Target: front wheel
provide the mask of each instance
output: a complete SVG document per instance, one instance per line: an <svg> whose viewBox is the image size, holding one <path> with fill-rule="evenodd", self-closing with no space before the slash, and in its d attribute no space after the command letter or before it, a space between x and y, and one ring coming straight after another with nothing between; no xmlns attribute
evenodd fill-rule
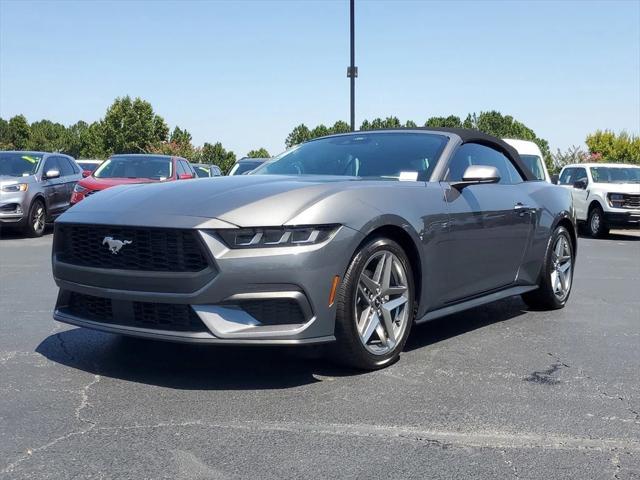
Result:
<svg viewBox="0 0 640 480"><path fill-rule="evenodd" d="M589 212L587 223L587 228L588 232L591 237L596 238L602 237L608 234L609 230L606 224L603 211L600 206L594 206Z"/></svg>
<svg viewBox="0 0 640 480"><path fill-rule="evenodd" d="M27 223L25 227L26 233L31 237L39 237L43 235L46 223L46 209L42 200L36 198L32 203L29 209L28 214Z"/></svg>
<svg viewBox="0 0 640 480"><path fill-rule="evenodd" d="M531 307L538 310L550 310L563 308L568 300L572 287L575 252L571 236L565 227L559 226L554 231L546 253L541 275L540 284L537 290L523 294L522 299Z"/></svg>
<svg viewBox="0 0 640 480"><path fill-rule="evenodd" d="M393 363L398 359L408 337L414 318L414 283L410 263L403 249L393 240L386 238L375 238L364 245L354 256L348 268L336 297L337 306L336 317L336 343L334 347L337 358L343 363L356 368L371 370L382 368Z"/></svg>

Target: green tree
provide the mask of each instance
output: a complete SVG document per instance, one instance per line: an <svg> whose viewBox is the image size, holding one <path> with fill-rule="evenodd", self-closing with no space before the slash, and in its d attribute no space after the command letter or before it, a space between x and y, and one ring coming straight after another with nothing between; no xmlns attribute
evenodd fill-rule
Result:
<svg viewBox="0 0 640 480"><path fill-rule="evenodd" d="M270 158L271 156L268 151L264 148L260 148L258 149L252 150L247 153L247 157L252 158Z"/></svg>
<svg viewBox="0 0 640 480"><path fill-rule="evenodd" d="M105 151L109 153L144 153L158 146L168 138L168 128L163 118L155 114L150 103L139 98L132 99L128 96L117 98L107 110L102 126L104 137Z"/></svg>
<svg viewBox="0 0 640 480"><path fill-rule="evenodd" d="M426 122L424 126L432 128L458 128L462 127L462 122L460 118L454 115L451 115L447 117L430 117Z"/></svg>
<svg viewBox="0 0 640 480"><path fill-rule="evenodd" d="M192 136L186 129L184 130L177 125L172 132L170 136L169 142L174 143L181 145L191 145Z"/></svg>
<svg viewBox="0 0 640 480"><path fill-rule="evenodd" d="M9 120L8 125L8 134L9 140L13 148L20 150L26 149L28 145L30 134L30 127L24 115L16 115Z"/></svg>
<svg viewBox="0 0 640 480"><path fill-rule="evenodd" d="M11 140L10 135L9 122L6 120L0 117L0 149L8 149L12 148Z"/></svg>
<svg viewBox="0 0 640 480"><path fill-rule="evenodd" d="M335 134L346 133L351 131L349 124L344 121L340 120L335 122L333 126L329 129L331 134Z"/></svg>
<svg viewBox="0 0 640 480"><path fill-rule="evenodd" d="M407 120L407 121L404 126L406 127L404 128L417 128L417 124L413 121L411 120Z"/></svg>
<svg viewBox="0 0 640 480"><path fill-rule="evenodd" d="M312 138L311 133L308 127L304 124L300 124L294 128L290 134L286 137L285 144L287 148L289 148L304 142Z"/></svg>
<svg viewBox="0 0 640 480"><path fill-rule="evenodd" d="M317 126L310 132L310 138L316 138L328 135L332 133L324 124L321 124Z"/></svg>
<svg viewBox="0 0 640 480"><path fill-rule="evenodd" d="M214 143L216 144L205 143L200 150L199 161L203 163L214 164L220 167L224 175L229 171L236 161L236 155L231 151L227 151L220 142Z"/></svg>
<svg viewBox="0 0 640 480"><path fill-rule="evenodd" d="M640 164L640 136L635 135L631 135L624 131L618 134L608 130L599 130L587 136L585 142L592 156L597 155L601 157L604 162L619 162Z"/></svg>
<svg viewBox="0 0 640 480"><path fill-rule="evenodd" d="M67 144L67 130L65 126L59 123L55 123L48 120L42 120L30 124L30 133L26 148L32 150L54 152L59 152L64 151Z"/></svg>

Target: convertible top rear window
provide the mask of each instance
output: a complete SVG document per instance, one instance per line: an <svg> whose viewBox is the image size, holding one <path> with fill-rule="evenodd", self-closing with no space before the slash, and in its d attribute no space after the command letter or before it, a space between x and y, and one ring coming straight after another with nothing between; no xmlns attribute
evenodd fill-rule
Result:
<svg viewBox="0 0 640 480"><path fill-rule="evenodd" d="M445 135L405 132L401 133L364 133L360 135L345 135L323 138L302 144L282 154L253 172L255 174L331 175L387 179L407 179L424 181L428 180L448 140Z"/></svg>

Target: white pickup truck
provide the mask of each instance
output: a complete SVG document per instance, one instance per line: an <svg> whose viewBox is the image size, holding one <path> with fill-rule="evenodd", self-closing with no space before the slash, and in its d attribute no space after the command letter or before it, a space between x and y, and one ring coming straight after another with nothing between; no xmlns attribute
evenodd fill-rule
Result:
<svg viewBox="0 0 640 480"><path fill-rule="evenodd" d="M558 185L571 189L577 220L586 223L586 230L593 237L600 237L606 235L610 228L640 228L640 166L624 164L582 163L564 166L559 176Z"/></svg>

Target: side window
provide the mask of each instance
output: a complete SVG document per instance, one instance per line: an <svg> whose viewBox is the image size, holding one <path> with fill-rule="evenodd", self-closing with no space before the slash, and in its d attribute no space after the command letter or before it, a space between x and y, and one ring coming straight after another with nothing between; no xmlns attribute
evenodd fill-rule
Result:
<svg viewBox="0 0 640 480"><path fill-rule="evenodd" d="M562 185L573 185L573 184L576 180L576 175L575 173L577 169L575 168L566 168L562 173L559 179L559 184Z"/></svg>
<svg viewBox="0 0 640 480"><path fill-rule="evenodd" d="M61 176L65 177L66 176L70 176L74 175L75 172L71 163L66 157L57 157L57 159L61 169Z"/></svg>
<svg viewBox="0 0 640 480"><path fill-rule="evenodd" d="M183 160L184 167L188 173L195 177L196 175L195 171L192 167L188 161L185 161Z"/></svg>
<svg viewBox="0 0 640 480"><path fill-rule="evenodd" d="M573 181L584 181L586 185L587 183L588 185L588 178L587 173L585 168L576 168L575 180Z"/></svg>
<svg viewBox="0 0 640 480"><path fill-rule="evenodd" d="M62 171L57 159L57 157L51 156L53 157L48 157L44 165L43 172L45 175L47 171L54 170L58 170L62 176Z"/></svg>
<svg viewBox="0 0 640 480"><path fill-rule="evenodd" d="M183 175L187 173L184 166L183 161L179 160L176 161L177 169L177 174L178 176Z"/></svg>
<svg viewBox="0 0 640 480"><path fill-rule="evenodd" d="M515 184L523 181L522 177L509 159L502 153L489 147L483 145L472 143L467 143L458 148L449 164L447 173L445 179L450 182L461 181L467 167L471 165L481 165L492 166L496 168L501 176L499 184Z"/></svg>

